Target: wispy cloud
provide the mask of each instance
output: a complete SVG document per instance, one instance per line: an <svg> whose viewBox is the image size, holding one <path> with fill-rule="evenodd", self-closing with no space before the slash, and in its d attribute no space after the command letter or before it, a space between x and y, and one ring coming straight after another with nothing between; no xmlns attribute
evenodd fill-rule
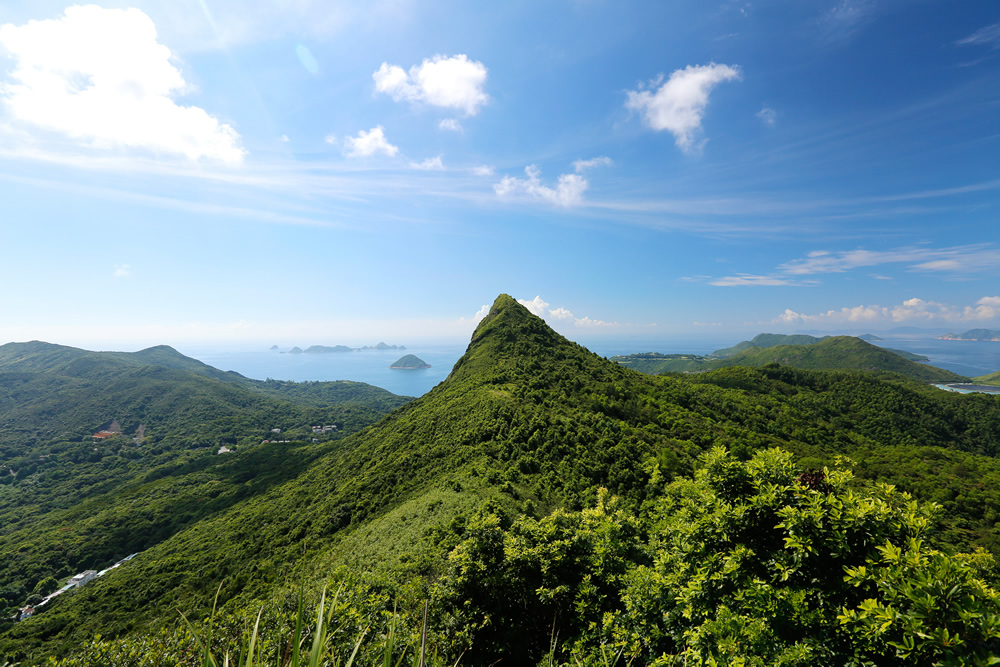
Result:
<svg viewBox="0 0 1000 667"><path fill-rule="evenodd" d="M445 168L442 161L441 155L430 158L428 158L423 161L418 163L413 162L409 163L411 167L418 170L431 171L443 171Z"/></svg>
<svg viewBox="0 0 1000 667"><path fill-rule="evenodd" d="M846 40L850 38L859 30L867 25L877 14L880 8L879 4L873 0L836 0L833 6L828 9L818 20L818 24L826 41L833 42Z"/></svg>
<svg viewBox="0 0 1000 667"><path fill-rule="evenodd" d="M817 284L817 281L803 281L775 275L758 275L739 273L734 276L729 276L718 278L708 280L708 284L715 286L731 287L738 286L805 286Z"/></svg>
<svg viewBox="0 0 1000 667"><path fill-rule="evenodd" d="M439 129L452 132L463 133L464 129L460 122L454 118L447 118L441 120L438 124Z"/></svg>
<svg viewBox="0 0 1000 667"><path fill-rule="evenodd" d="M819 284L817 279L803 279L804 276L845 273L856 269L895 264L904 264L907 271L946 274L957 276L1000 271L1000 250L989 243L941 248L919 247L906 247L883 251L874 251L862 249L843 251L816 250L803 257L785 262L777 266L774 272L764 275L741 273L717 278L709 276L691 276L684 279L689 282L706 282L710 285L724 287L770 286L809 286ZM887 275L869 274L873 278L879 280L891 280Z"/></svg>
<svg viewBox="0 0 1000 667"><path fill-rule="evenodd" d="M768 126L774 126L777 118L777 113L774 109L764 105L755 115L761 122Z"/></svg>
<svg viewBox="0 0 1000 667"><path fill-rule="evenodd" d="M706 140L697 141L700 135L702 118L709 101L709 94L715 86L722 82L742 78L738 67L711 63L707 65L691 66L673 72L667 81L661 84L662 76L650 82L647 88L627 92L626 108L640 113L648 126L655 131L668 131L674 135L676 145L683 151L689 153L698 152Z"/></svg>
<svg viewBox="0 0 1000 667"><path fill-rule="evenodd" d="M581 173L586 170L596 167L613 165L613 161L608 157L604 156L599 156L591 159L574 161L572 165L576 173Z"/></svg>
<svg viewBox="0 0 1000 667"><path fill-rule="evenodd" d="M956 42L957 45L968 46L986 46L992 49L1000 48L1000 23L994 23L980 29L968 36Z"/></svg>
<svg viewBox="0 0 1000 667"><path fill-rule="evenodd" d="M946 322L981 322L1000 318L1000 296L987 296L981 298L971 305L961 306L915 298L908 299L899 304L891 306L871 305L861 305L811 314L804 314L787 309L771 322L792 325L820 325L829 326L849 324L886 324Z"/></svg>
<svg viewBox="0 0 1000 667"><path fill-rule="evenodd" d="M131 268L129 264L119 264L114 266L114 272L113 274L115 278L125 278L131 276Z"/></svg>
<svg viewBox="0 0 1000 667"><path fill-rule="evenodd" d="M779 271L787 275L810 275L828 273L842 273L858 268L894 264L907 264L910 271L941 272L975 272L1000 269L1000 250L989 243L941 248L919 247L906 247L882 251L874 251L861 249L837 252L821 250L809 253L807 257L788 261L778 266Z"/></svg>

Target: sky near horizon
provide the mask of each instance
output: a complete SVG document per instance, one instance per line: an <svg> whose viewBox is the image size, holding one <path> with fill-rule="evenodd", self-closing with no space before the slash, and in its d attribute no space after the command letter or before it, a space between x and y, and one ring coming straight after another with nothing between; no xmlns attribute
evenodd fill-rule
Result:
<svg viewBox="0 0 1000 667"><path fill-rule="evenodd" d="M991 1L875 0L675 1L552 0L547 2L160 0L73 5L45 0L7 0L0 9L0 237L0 343L36 339L101 348L236 341L287 345L407 343L416 339L464 340L498 293L512 294L571 340L604 336L647 338L794 331L882 331L906 325L943 329L1000 328L1000 4Z"/></svg>

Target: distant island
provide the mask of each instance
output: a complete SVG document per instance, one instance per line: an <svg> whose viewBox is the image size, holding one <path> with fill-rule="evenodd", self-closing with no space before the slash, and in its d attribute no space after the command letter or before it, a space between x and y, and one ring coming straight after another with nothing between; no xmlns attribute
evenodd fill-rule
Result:
<svg viewBox="0 0 1000 667"><path fill-rule="evenodd" d="M873 334L863 334L856 337L867 342L875 342L884 341L885 339Z"/></svg>
<svg viewBox="0 0 1000 667"><path fill-rule="evenodd" d="M304 350L296 346L287 352L298 354L300 353L318 354L356 352L366 350L404 350L407 348L402 345L389 345L384 342L380 342L372 346L365 346L358 348L354 348L343 345L328 346L322 345L313 345ZM278 349L276 344L269 349L274 350Z"/></svg>
<svg viewBox="0 0 1000 667"><path fill-rule="evenodd" d="M342 345L330 346L315 345L308 347L305 351L305 353L312 354L339 353L352 352L356 349Z"/></svg>
<svg viewBox="0 0 1000 667"><path fill-rule="evenodd" d="M983 341L987 341L1000 342L1000 330L980 329L972 329L960 334L950 333L936 337L937 339L944 340Z"/></svg>
<svg viewBox="0 0 1000 667"><path fill-rule="evenodd" d="M388 367L391 369L397 369L410 370L430 368L431 366L415 355L409 354L402 357Z"/></svg>
<svg viewBox="0 0 1000 667"><path fill-rule="evenodd" d="M373 346L365 346L359 349L393 350L406 350L405 346L388 345L384 342L380 342Z"/></svg>

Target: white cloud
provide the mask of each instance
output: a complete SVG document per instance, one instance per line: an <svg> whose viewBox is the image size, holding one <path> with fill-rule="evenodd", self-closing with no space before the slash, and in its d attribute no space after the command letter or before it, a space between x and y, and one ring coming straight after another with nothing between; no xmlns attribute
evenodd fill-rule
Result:
<svg viewBox="0 0 1000 667"><path fill-rule="evenodd" d="M236 131L199 107L178 105L173 99L189 90L181 72L174 66L170 50L157 41L157 30L150 18L138 9L105 9L92 5L68 7L61 19L33 21L21 26L7 24L0 27L0 43L15 61L7 81L0 84L0 96L12 121L67 137L82 145L102 149L137 149L157 154L182 155L189 159L239 164L246 153Z"/></svg>
<svg viewBox="0 0 1000 667"><path fill-rule="evenodd" d="M908 299L894 306L864 305L849 307L813 314L803 314L787 309L772 322L793 325L829 325L883 323L887 324L945 322L970 322L991 320L1000 317L1000 296L988 296L980 299L971 306L958 307L954 305L914 298Z"/></svg>
<svg viewBox="0 0 1000 667"><path fill-rule="evenodd" d="M131 269L129 264L114 265L114 272L113 274L115 278L123 278L131 276Z"/></svg>
<svg viewBox="0 0 1000 667"><path fill-rule="evenodd" d="M815 283L811 281L798 281L790 279L786 277L770 275L766 276L740 273L735 276L730 276L713 279L708 281L710 285L727 287L736 286L799 286Z"/></svg>
<svg viewBox="0 0 1000 667"><path fill-rule="evenodd" d="M961 45L975 45L988 46L992 49L1000 48L1000 23L994 23L978 30L967 37L957 41L956 44Z"/></svg>
<svg viewBox="0 0 1000 667"><path fill-rule="evenodd" d="M585 170L590 168L602 166L609 166L613 164L613 161L609 158L605 156L600 156L591 159L574 161L572 165L576 173L581 173Z"/></svg>
<svg viewBox="0 0 1000 667"><path fill-rule="evenodd" d="M491 165L480 165L471 168L472 173L477 176L481 176L486 177L495 175L495 168Z"/></svg>
<svg viewBox="0 0 1000 667"><path fill-rule="evenodd" d="M376 91L389 94L397 101L422 102L433 106L461 110L469 117L476 114L490 98L483 90L487 77L487 69L481 62L469 60L465 53L450 57L438 55L410 68L408 73L398 66L385 63L372 75L375 82Z"/></svg>
<svg viewBox="0 0 1000 667"><path fill-rule="evenodd" d="M290 143L290 138L285 134L284 134L279 137L279 141L283 143Z"/></svg>
<svg viewBox="0 0 1000 667"><path fill-rule="evenodd" d="M779 265L778 270L789 275L805 275L823 273L842 273L856 268L876 266L886 264L908 264L911 271L946 272L962 273L983 270L996 270L1000 265L1000 250L985 244L941 248L906 247L883 251L871 251L862 249L840 252L817 251L808 254L806 258L793 260Z"/></svg>
<svg viewBox="0 0 1000 667"><path fill-rule="evenodd" d="M410 166L415 169L433 171L440 171L445 169L440 155L435 157L425 159L423 162L417 163L410 162Z"/></svg>
<svg viewBox="0 0 1000 667"><path fill-rule="evenodd" d="M439 129L460 133L464 132L464 128L458 120L453 118L447 118L441 120L438 125Z"/></svg>
<svg viewBox="0 0 1000 667"><path fill-rule="evenodd" d="M518 299L518 303L522 305L530 311L533 314L539 317L544 317L546 310L550 304L544 301L540 296L536 296L533 300L529 301L522 299Z"/></svg>
<svg viewBox="0 0 1000 667"><path fill-rule="evenodd" d="M775 124L777 116L777 112L772 108L765 106L754 115L766 125L771 126Z"/></svg>
<svg viewBox="0 0 1000 667"><path fill-rule="evenodd" d="M620 327L618 322L607 322L586 317L577 317L569 310L561 307L553 309L549 308L550 304L544 301L539 295L532 300L518 299L519 303L529 310L533 314L547 320L551 319L566 322L572 322L575 327L590 328Z"/></svg>
<svg viewBox="0 0 1000 667"><path fill-rule="evenodd" d="M357 137L348 137L344 139L345 149L345 154L350 157L369 157L380 153L390 157L395 156L398 152L398 147L391 144L386 139L383 127L380 125L368 131L361 130Z"/></svg>
<svg viewBox="0 0 1000 667"><path fill-rule="evenodd" d="M507 176L494 186L495 193L501 197L522 195L543 200L556 205L567 207L581 204L583 200L582 195L589 186L589 182L578 174L560 174L555 188L543 185L540 179L540 170L534 165L530 165L524 169L527 178L523 179Z"/></svg>
<svg viewBox="0 0 1000 667"><path fill-rule="evenodd" d="M612 328L621 326L616 322L608 322L600 320L595 320L588 317L584 317L582 318L578 318L574 320L574 324L579 327L590 328Z"/></svg>
<svg viewBox="0 0 1000 667"><path fill-rule="evenodd" d="M692 66L673 72L668 80L654 92L647 89L627 92L626 108L641 113L648 126L657 131L667 130L675 136L676 146L688 153L697 151L704 142L695 142L701 128L702 117L709 100L709 94L716 85L724 81L742 78L738 67L711 63L707 65ZM651 83L651 88L659 84L659 79Z"/></svg>
<svg viewBox="0 0 1000 667"><path fill-rule="evenodd" d="M336 144L337 140L336 136L332 134L329 134L324 137L324 142L331 145Z"/></svg>

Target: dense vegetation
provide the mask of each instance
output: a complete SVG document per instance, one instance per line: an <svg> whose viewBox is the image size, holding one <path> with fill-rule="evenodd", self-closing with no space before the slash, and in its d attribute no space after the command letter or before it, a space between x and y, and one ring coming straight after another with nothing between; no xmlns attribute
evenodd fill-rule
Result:
<svg viewBox="0 0 1000 667"><path fill-rule="evenodd" d="M294 477L344 437L367 426L408 399L356 382L311 383L259 382L218 371L163 346L135 353L96 353L37 342L0 346L0 526L0 608L6 621L46 579L62 580L86 568L100 569L129 554L146 549L198 521ZM123 433L102 440L91 434L113 420L121 424ZM288 442L263 444L265 440L280 438ZM317 423L331 428L312 433Z"/></svg>
<svg viewBox="0 0 1000 667"><path fill-rule="evenodd" d="M559 336L507 296L500 296L446 382L383 418L376 426L321 448L302 444L303 462L259 491L192 521L117 571L55 602L40 615L5 630L0 651L31 665L53 654L93 663L115 654L125 664L196 664L198 651L177 610L194 620L208 617L218 588L216 655L239 653L260 610L267 655L280 656L294 641L300 586L310 610L325 585L345 591L331 625L340 629L329 647L345 662L360 636L367 664L385 653L390 631L398 633L393 662L422 638L443 661L469 664L557 662L659 664L845 664L847 655L859 663L929 664L998 650L993 553L1000 553L1000 464L1000 396L948 394L899 375L854 371L813 371L772 364L756 368L734 366L690 376L648 376L608 362ZM951 594L941 613L928 618L923 600ZM916 505L903 491L940 506ZM427 632L421 630L428 600Z"/></svg>

